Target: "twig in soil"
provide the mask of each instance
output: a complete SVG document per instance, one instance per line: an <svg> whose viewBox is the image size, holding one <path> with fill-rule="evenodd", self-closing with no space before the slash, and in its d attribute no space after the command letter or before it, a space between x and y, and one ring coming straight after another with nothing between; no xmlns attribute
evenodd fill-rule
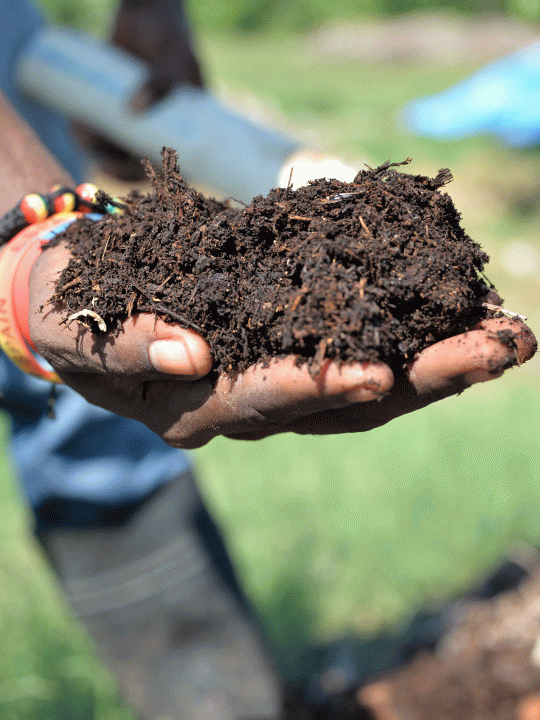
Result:
<svg viewBox="0 0 540 720"><path fill-rule="evenodd" d="M294 167L295 166L291 166L290 172L287 185L287 190L290 190L292 186L292 178Z"/></svg>
<svg viewBox="0 0 540 720"><path fill-rule="evenodd" d="M235 198L231 196L229 196L231 200L238 203L242 205L246 208L248 207L248 205L242 201Z"/></svg>
<svg viewBox="0 0 540 720"><path fill-rule="evenodd" d="M196 330L201 333L203 332L202 328L201 328L196 324L180 315L170 310L164 306L160 304L155 304L155 308L164 313L168 315L175 320L184 324Z"/></svg>
<svg viewBox="0 0 540 720"><path fill-rule="evenodd" d="M132 292L126 308L127 317L129 318L131 317L133 313L133 309L137 298L137 296L136 292Z"/></svg>
<svg viewBox="0 0 540 720"><path fill-rule="evenodd" d="M493 288L495 287L493 283L491 282L482 268L481 269L480 267L479 272L481 275L485 280L488 286L488 287Z"/></svg>
<svg viewBox="0 0 540 720"><path fill-rule="evenodd" d="M175 320L194 329L200 333L203 333L202 328L186 318L176 313L162 305L155 302L151 296L136 284L132 282L132 286L152 303L153 307L163 313Z"/></svg>
<svg viewBox="0 0 540 720"><path fill-rule="evenodd" d="M101 257L101 261L103 261L109 243L110 237L111 236L108 236L104 245L104 248Z"/></svg>
<svg viewBox="0 0 540 720"><path fill-rule="evenodd" d="M515 318L525 321L527 320L527 316L522 315L506 309L501 306L488 303L482 303L481 306L486 308L495 312L500 312L508 317Z"/></svg>
<svg viewBox="0 0 540 720"><path fill-rule="evenodd" d="M82 278L82 275L80 275L75 278L66 284L63 289L66 290L72 287L81 282Z"/></svg>
<svg viewBox="0 0 540 720"><path fill-rule="evenodd" d="M160 292L162 289L173 276L173 274L171 274L155 289L153 295L153 299L155 303L155 298L156 293Z"/></svg>
<svg viewBox="0 0 540 720"><path fill-rule="evenodd" d="M339 193L327 198L320 201L320 204L332 204L337 203L345 199L349 198L353 196L364 194L363 190L356 192Z"/></svg>
<svg viewBox="0 0 540 720"><path fill-rule="evenodd" d="M368 236L372 237L372 233L371 232L367 226L362 216L360 214L358 217L362 227Z"/></svg>

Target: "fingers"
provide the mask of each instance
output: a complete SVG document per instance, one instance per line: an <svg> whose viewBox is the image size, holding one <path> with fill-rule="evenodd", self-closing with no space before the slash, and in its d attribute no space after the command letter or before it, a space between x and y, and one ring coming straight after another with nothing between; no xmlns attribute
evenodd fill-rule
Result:
<svg viewBox="0 0 540 720"><path fill-rule="evenodd" d="M505 345L510 349L514 349L516 361L514 364L520 365L533 357L537 350L537 341L531 329L524 323L517 319L503 317L494 319L484 320L477 324L477 328L485 330L491 338Z"/></svg>
<svg viewBox="0 0 540 720"><path fill-rule="evenodd" d="M508 368L524 362L532 357L536 350L536 341L530 329L519 321L503 318L482 321L476 329L440 342L424 350L410 368L409 378L419 395L427 395L434 394L441 397L459 392L472 384L497 378Z"/></svg>
<svg viewBox="0 0 540 720"><path fill-rule="evenodd" d="M306 367L297 367L293 358L276 361L267 368L251 368L234 381L222 377L215 390L203 397L203 386L198 386L199 402L192 396L192 409L185 411L180 422L165 432L166 439L174 445L174 437L180 437L181 446L194 441L194 447L220 434L241 438L257 438L285 431L292 431L302 434L321 434L365 431L378 427L399 416L419 409L441 398L458 393L474 383L499 377L507 368L528 360L536 351L536 341L531 331L519 321L502 318L483 322L477 329L445 340L425 350L411 367L408 376L394 380L390 368L381 364L350 364L340 368L334 363L327 364L317 376L311 377Z"/></svg>
<svg viewBox="0 0 540 720"><path fill-rule="evenodd" d="M389 368L381 364L351 364L338 367L336 363L327 363L317 375L310 375L307 365L297 366L294 356L273 361L267 367L255 366L234 378L221 375L215 387L204 381L186 386L184 392L179 393L173 382L158 383L149 388L147 423L171 444L181 447L196 447L221 434L238 435L245 433L265 433L272 428L287 429L287 424L306 414L371 401L380 397L393 385L393 375ZM161 411L158 416L154 409L159 404ZM169 424L172 417L177 421Z"/></svg>
<svg viewBox="0 0 540 720"><path fill-rule="evenodd" d="M334 362L327 361L316 375L311 374L306 364L298 365L295 356L273 361L266 368L259 365L250 368L236 379L222 378L218 384L218 393L226 393L238 411L247 405L257 408L258 412L270 415L273 419L285 420L319 409L333 407L342 407L352 403L366 402L379 398L387 392L393 383L393 374L385 364L364 363L344 364L340 366Z"/></svg>
<svg viewBox="0 0 540 720"><path fill-rule="evenodd" d="M483 321L475 330L443 341L423 351L410 369L408 378L398 378L386 396L378 402L351 405L339 410L327 410L298 418L290 424L288 429L300 434L320 434L367 431L380 426L402 415L418 410L435 401L462 391L474 383L497 378L509 367L526 361L532 357L536 350L536 340L528 327L518 321L502 318Z"/></svg>
<svg viewBox="0 0 540 720"><path fill-rule="evenodd" d="M82 368L88 371L93 370L100 374L119 375L137 382L159 380L166 376L174 375L177 380L184 379L195 380L204 376L210 371L212 364L210 349L205 340L193 331L165 323L148 314L141 314L130 318L124 322L122 331L116 336L96 336L86 327L72 327L68 331L72 337L63 338L64 372L79 372Z"/></svg>

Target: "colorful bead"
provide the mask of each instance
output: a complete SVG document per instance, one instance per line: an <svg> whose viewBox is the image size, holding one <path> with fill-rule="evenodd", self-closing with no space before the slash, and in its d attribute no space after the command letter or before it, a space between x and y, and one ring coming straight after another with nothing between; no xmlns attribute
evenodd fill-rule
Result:
<svg viewBox="0 0 540 720"><path fill-rule="evenodd" d="M20 204L20 208L28 224L31 224L45 220L48 217L49 213L46 202L40 195L33 193L25 196Z"/></svg>
<svg viewBox="0 0 540 720"><path fill-rule="evenodd" d="M84 200L89 203L95 203L95 197L98 191L97 187L91 183L83 183L76 188L76 192L78 196ZM79 209L84 212L90 210L90 209L83 204Z"/></svg>
<svg viewBox="0 0 540 720"><path fill-rule="evenodd" d="M53 204L55 213L70 212L74 210L76 206L76 198L73 192L66 192L54 199Z"/></svg>

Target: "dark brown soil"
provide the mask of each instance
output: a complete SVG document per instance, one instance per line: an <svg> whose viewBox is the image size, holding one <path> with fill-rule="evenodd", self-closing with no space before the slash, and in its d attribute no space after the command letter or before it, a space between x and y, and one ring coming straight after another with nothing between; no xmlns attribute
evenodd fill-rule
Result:
<svg viewBox="0 0 540 720"><path fill-rule="evenodd" d="M125 200L124 212L93 221L84 218L72 224L64 234L74 256L59 280L53 301L66 303L66 318L81 309L93 310L116 332L125 318L137 312L148 312L198 331L210 342L216 371L235 372L255 362L293 353L316 370L324 359L372 361L383 359L397 372L420 351L437 340L462 332L489 313L480 303L488 288L481 278L488 257L460 226L460 217L449 196L440 189L452 179L449 170L441 170L435 179L401 173L391 164L361 171L349 185L335 180L318 180L299 190L278 189L238 210L207 199L187 186L177 174L175 153L165 150L162 176L149 169L154 192L146 195L133 194Z"/></svg>

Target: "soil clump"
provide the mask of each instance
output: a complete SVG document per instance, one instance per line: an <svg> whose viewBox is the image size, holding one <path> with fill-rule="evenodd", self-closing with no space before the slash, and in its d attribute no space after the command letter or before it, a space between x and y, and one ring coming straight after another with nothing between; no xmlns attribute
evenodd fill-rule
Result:
<svg viewBox="0 0 540 720"><path fill-rule="evenodd" d="M321 179L299 190L277 189L240 210L205 198L186 185L178 175L174 153L166 150L162 175L148 167L154 191L147 195L132 193L123 203L123 212L96 220L81 217L52 242L66 241L73 257L59 278L51 303L64 303L66 319L81 310L91 310L112 332L120 332L122 322L134 313L147 312L198 331L210 342L216 372L238 372L252 363L294 353L315 371L325 359L387 362L397 374L427 345L462 332L493 312L481 304L489 286L482 272L488 256L462 229L458 211L442 188L452 179L449 170L441 170L435 178L403 173L392 163L360 171L352 183ZM526 584L498 599L467 601L433 651L417 654L401 670L388 672L368 686L351 689L318 708L289 692L282 720L531 720L540 718L540 561ZM499 340L513 346L513 334L500 331ZM89 316L80 317L95 332L103 332Z"/></svg>
<svg viewBox="0 0 540 720"><path fill-rule="evenodd" d="M537 553L533 565L518 586L489 598L473 598L455 603L452 609L452 623L431 652L421 652L404 668L383 678L370 688L361 690L357 695L364 712L370 711L372 720L513 720L533 720L540 717L540 566Z"/></svg>
<svg viewBox="0 0 540 720"><path fill-rule="evenodd" d="M437 616L431 616L429 632L423 637L421 627L417 637L406 636L400 667L396 667L396 652L388 653L388 670L380 672L360 688L352 688L330 698L323 704L311 705L294 692L289 692L282 720L538 720L540 714L540 556L534 548L527 548L525 563L511 561L504 564L476 591L443 606Z"/></svg>
<svg viewBox="0 0 540 720"><path fill-rule="evenodd" d="M480 304L488 289L481 273L488 257L462 229L459 214L449 196L440 190L452 179L449 170L441 170L435 178L406 174L390 163L360 171L352 183L323 179L296 190L276 189L240 210L206 198L186 185L178 174L175 152L164 149L163 172L158 174L146 163L153 189L148 195L133 193L123 201L123 212L92 220L84 217L70 225L55 241L66 240L74 256L60 277L51 303L65 303L66 318L81 310L92 310L113 332L119 332L123 321L134 313L146 312L196 330L208 340L213 354L215 371L234 373L256 362L294 353L315 372L326 357L340 362L385 360L398 374L427 345L464 331L491 313ZM88 314L79 320L91 324L93 332L101 331Z"/></svg>

